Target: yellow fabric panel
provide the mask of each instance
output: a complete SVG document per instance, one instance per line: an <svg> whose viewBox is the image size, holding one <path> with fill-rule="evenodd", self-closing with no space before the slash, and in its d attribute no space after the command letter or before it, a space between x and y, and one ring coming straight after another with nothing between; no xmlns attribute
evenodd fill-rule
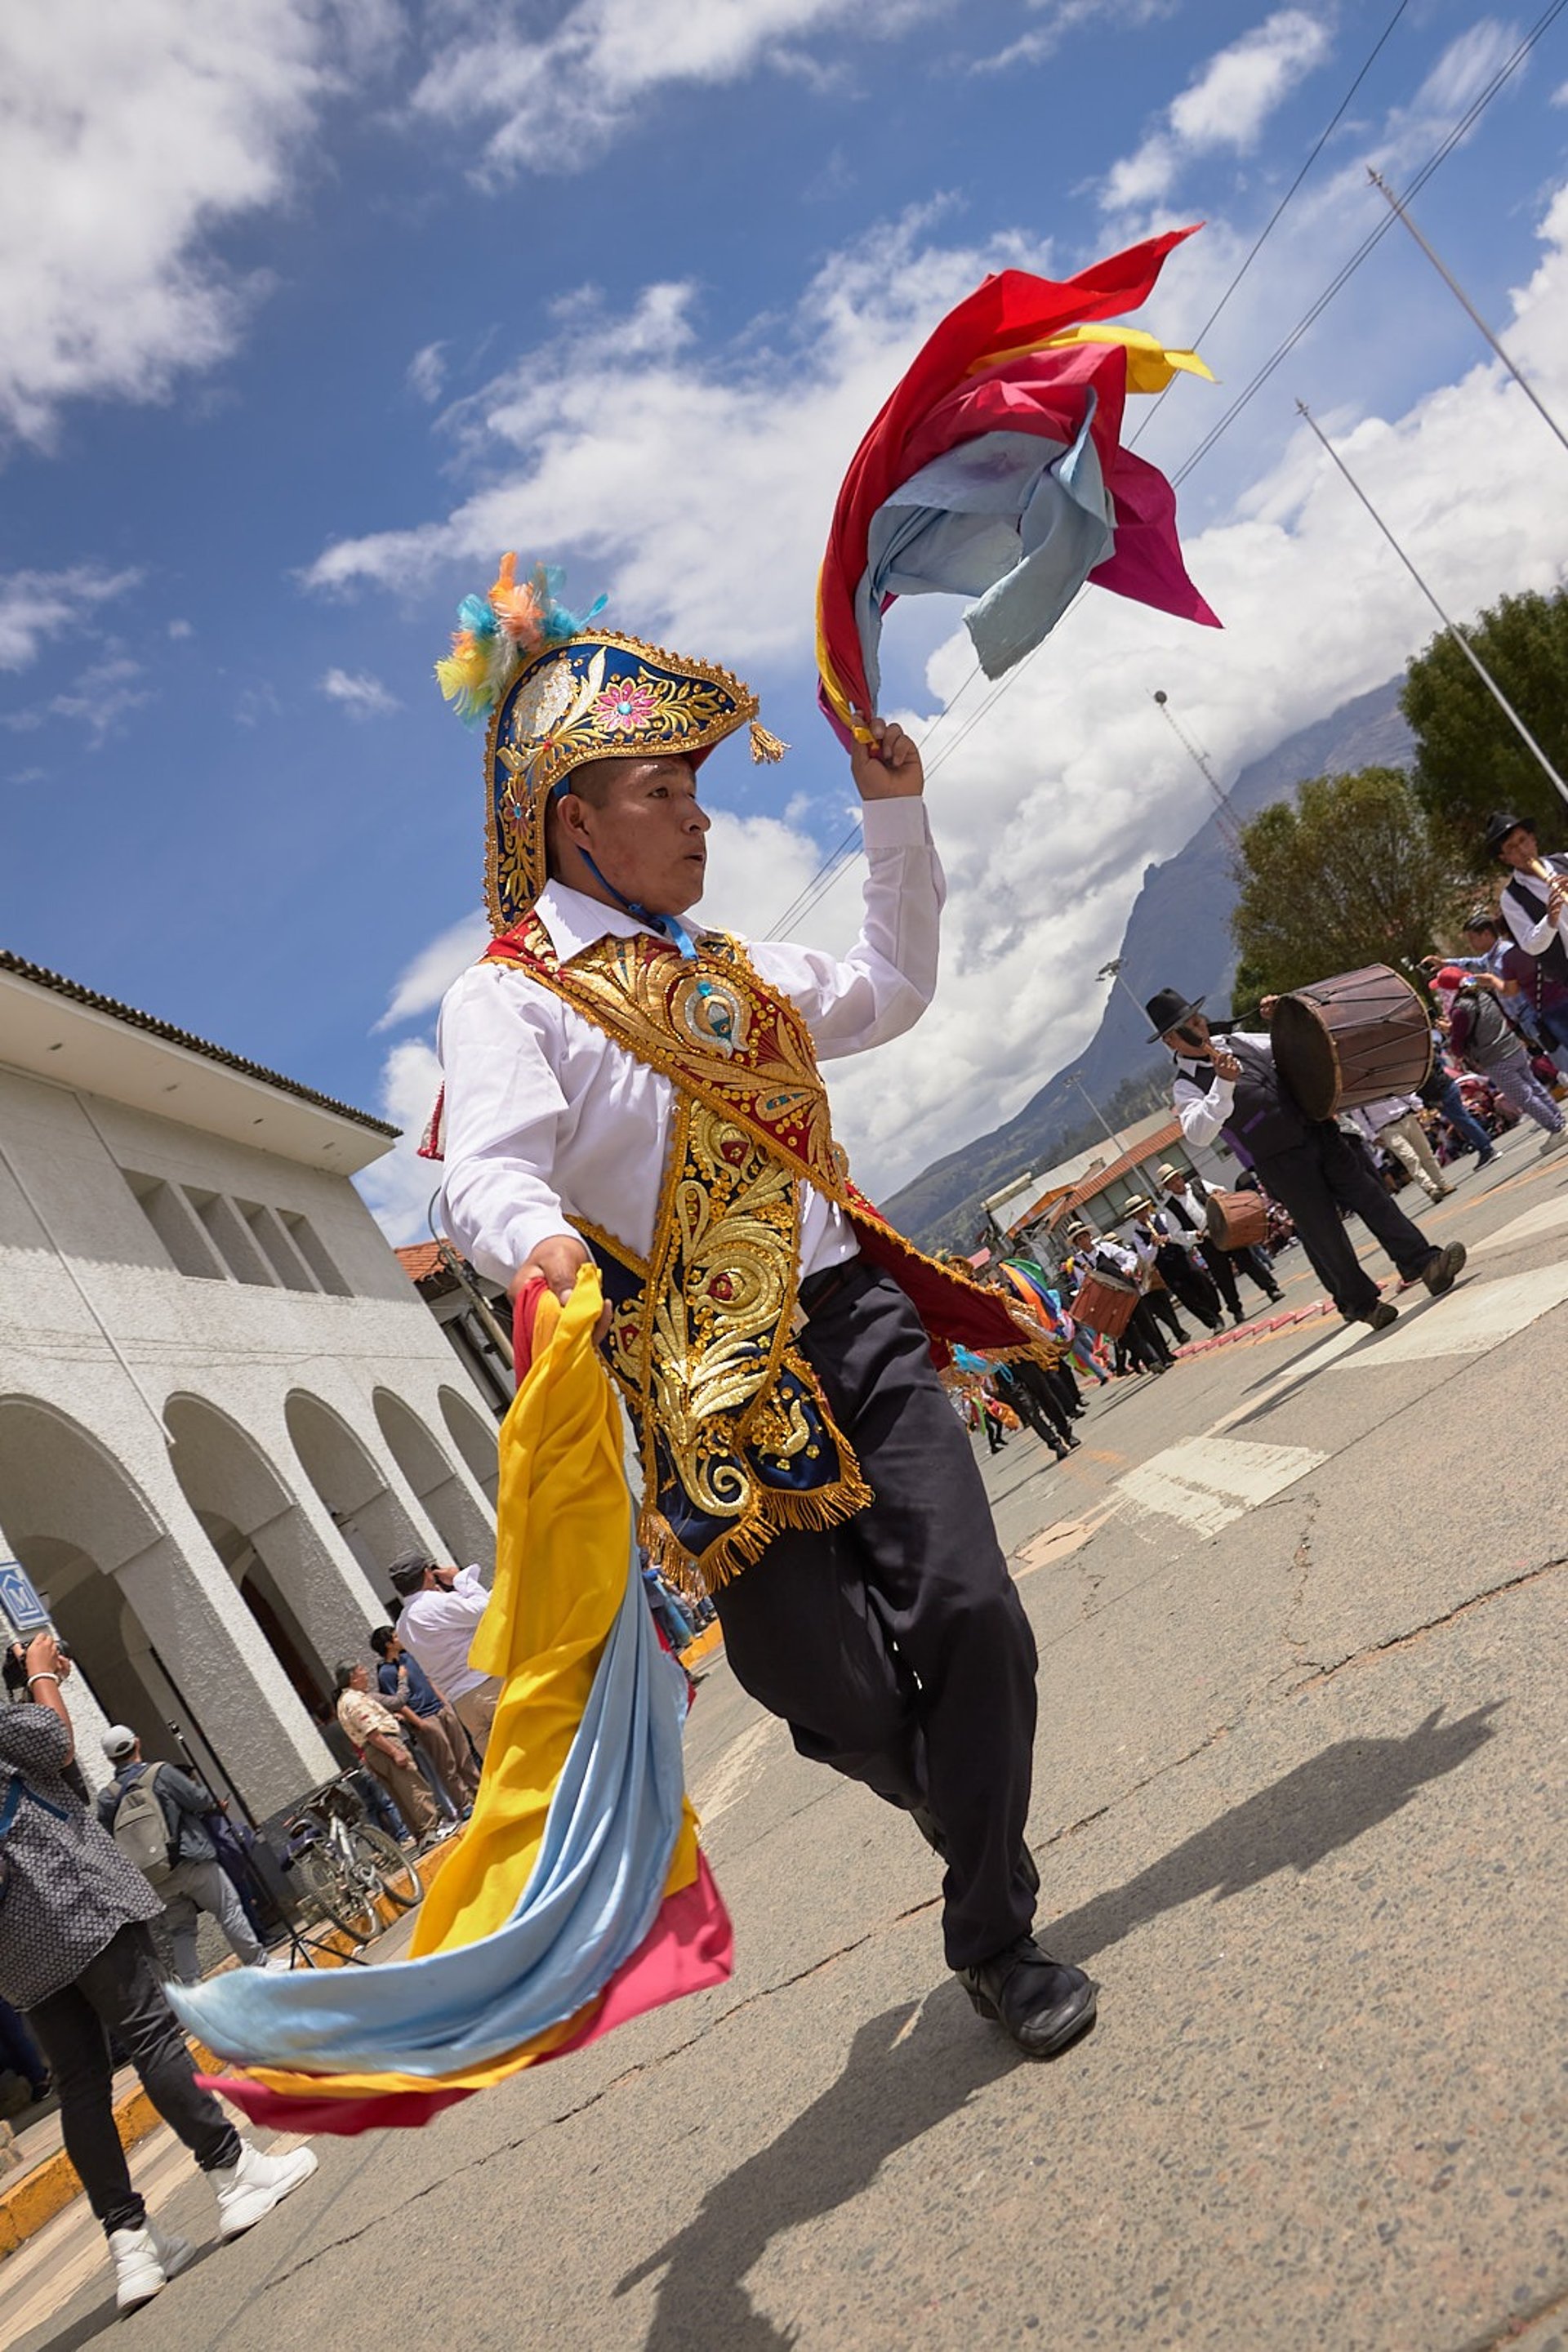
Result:
<svg viewBox="0 0 1568 2352"><path fill-rule="evenodd" d="M991 353L973 365L968 373L975 375L1041 350L1066 348L1085 343L1119 344L1127 351L1127 387L1129 394L1152 394L1163 391L1179 371L1213 382L1210 370L1194 351L1168 349L1145 331L1107 323L1085 323L1069 328L1044 341Z"/></svg>
<svg viewBox="0 0 1568 2352"><path fill-rule="evenodd" d="M437 1876L423 1905L411 1948L413 1957L464 1947L504 1926L538 1854L549 1805L587 1703L602 1650L624 1596L631 1544L631 1503L622 1460L618 1409L593 1334L603 1303L597 1267L583 1266L564 1309L547 1293L539 1306L534 1360L500 1432L497 1565L492 1595L469 1652L473 1666L503 1681L478 1799L457 1852Z"/></svg>

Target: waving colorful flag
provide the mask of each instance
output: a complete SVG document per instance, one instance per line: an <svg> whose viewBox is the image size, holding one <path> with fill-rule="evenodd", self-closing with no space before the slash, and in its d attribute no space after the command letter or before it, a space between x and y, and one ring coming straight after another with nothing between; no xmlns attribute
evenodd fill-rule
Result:
<svg viewBox="0 0 1568 2352"><path fill-rule="evenodd" d="M878 707L881 617L897 594L952 592L979 599L965 618L985 676L999 677L1044 639L1086 580L1172 614L1217 627L1217 620L1187 575L1176 537L1173 491L1163 474L1121 445L1126 394L1163 392L1177 370L1209 377L1194 352L1167 350L1144 331L1100 323L1146 301L1168 252L1194 231L1184 228L1148 240L1060 284L1013 269L990 277L939 325L888 401L857 452L839 494L820 578L818 603L819 698L831 724L847 742Z"/></svg>
<svg viewBox="0 0 1568 2352"><path fill-rule="evenodd" d="M503 1682L474 1813L425 1900L407 1961L364 1969L279 1974L247 1969L170 1993L186 2026L239 2071L210 2084L257 2121L310 2133L423 2124L447 2105L539 2062L583 2046L644 2011L728 1978L731 1924L698 1844L696 1818L683 1793L681 1738L688 1687L683 1669L660 1645L632 1560L631 1501L623 1467L618 1410L593 1337L602 1301L596 1268L585 1267L563 1311L546 1292L538 1301L532 1361L501 1430L496 1585L470 1653L473 1664Z"/></svg>

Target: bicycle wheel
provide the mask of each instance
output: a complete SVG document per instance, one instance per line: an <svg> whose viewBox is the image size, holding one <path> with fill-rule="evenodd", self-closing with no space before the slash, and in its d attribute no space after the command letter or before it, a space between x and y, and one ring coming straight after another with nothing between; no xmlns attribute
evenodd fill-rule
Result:
<svg viewBox="0 0 1568 2352"><path fill-rule="evenodd" d="M293 1867L303 1893L318 1910L357 1942L367 1942L379 1926L371 1895L334 1853L325 1847L312 1846L299 1856Z"/></svg>
<svg viewBox="0 0 1568 2352"><path fill-rule="evenodd" d="M353 1833L356 1854L375 1872L382 1891L398 1910L405 1912L421 1903L425 1889L412 1861L387 1833L370 1824L360 1825Z"/></svg>

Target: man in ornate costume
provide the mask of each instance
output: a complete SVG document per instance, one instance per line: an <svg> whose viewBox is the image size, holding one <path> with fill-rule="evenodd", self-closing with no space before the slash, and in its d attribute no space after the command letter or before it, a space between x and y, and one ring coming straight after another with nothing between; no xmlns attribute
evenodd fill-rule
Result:
<svg viewBox="0 0 1568 2352"><path fill-rule="evenodd" d="M639 1536L661 1570L714 1597L736 1677L791 1729L796 1747L910 1811L945 1863L944 1948L974 2002L1033 2057L1058 2051L1093 2019L1095 1986L1043 1953L1029 1935L1038 1879L1025 1843L1036 1706L1033 1638L994 1534L978 1468L936 1374L952 1342L992 1356L1027 1349L1031 1336L1001 1298L915 1253L856 1193L833 1136L817 1057L860 1052L912 1026L933 993L943 881L924 814L920 752L895 726L853 754L868 863L862 934L844 960L784 943L750 944L685 920L704 889L709 820L696 798L696 770L712 748L750 720L755 756L777 758L749 689L729 672L580 623L556 606L548 574L518 586L509 559L489 599L469 599L442 685L470 718L487 714L487 896L495 940L448 993L441 1015L447 1231L479 1270L518 1294L540 1277L563 1298L594 1263L605 1297L605 1349L637 1433L644 1479Z"/></svg>

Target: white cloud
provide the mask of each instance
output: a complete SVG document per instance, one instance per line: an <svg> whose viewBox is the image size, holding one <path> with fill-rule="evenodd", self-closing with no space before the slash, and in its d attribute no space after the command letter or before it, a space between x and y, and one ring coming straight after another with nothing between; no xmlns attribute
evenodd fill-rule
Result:
<svg viewBox="0 0 1568 2352"><path fill-rule="evenodd" d="M415 353L406 369L406 382L416 398L432 405L440 399L445 385L447 371L445 341L437 341L424 346Z"/></svg>
<svg viewBox="0 0 1568 2352"><path fill-rule="evenodd" d="M335 666L327 671L319 683L319 690L357 720L389 715L402 706L384 683L369 673L349 673Z"/></svg>
<svg viewBox="0 0 1568 2352"><path fill-rule="evenodd" d="M395 1246L429 1239L428 1205L442 1179L439 1165L418 1159L417 1146L427 1123L440 1087L441 1076L433 1044L410 1038L393 1048L384 1066L381 1114L403 1130L391 1152L366 1168L354 1181Z"/></svg>
<svg viewBox="0 0 1568 2352"><path fill-rule="evenodd" d="M335 13L331 0L53 0L50 6L0 9L0 433L47 442L61 403L87 394L147 399L163 395L182 370L209 366L230 350L254 289L223 268L205 247L211 232L284 195L290 158L326 84L324 52Z"/></svg>
<svg viewBox="0 0 1568 2352"><path fill-rule="evenodd" d="M615 131L667 85L715 86L742 79L762 66L807 68L813 60L793 45L826 27L842 42L847 32L862 38L892 34L952 5L952 0L863 0L848 18L837 0L575 0L542 36L534 11L513 0L484 0L484 5L453 8L442 52L413 93L414 109L450 124L494 123L483 153L489 174L501 179L520 169L570 172L597 158Z"/></svg>
<svg viewBox="0 0 1568 2352"><path fill-rule="evenodd" d="M176 617L167 624L167 636L174 641L181 641L189 639L195 635L194 625L187 619Z"/></svg>
<svg viewBox="0 0 1568 2352"><path fill-rule="evenodd" d="M477 911L459 919L421 950L396 978L385 1012L374 1025L377 1031L388 1030L435 1011L450 984L479 958L490 934L483 914Z"/></svg>
<svg viewBox="0 0 1568 2352"><path fill-rule="evenodd" d="M1153 203L1169 193L1184 156L1226 148L1244 152L1256 144L1268 120L1298 83L1327 56L1331 45L1328 26L1303 9L1281 9L1214 57L1166 110L1163 121L1131 155L1118 161L1107 177L1101 198L1107 209L1124 210Z"/></svg>
<svg viewBox="0 0 1568 2352"><path fill-rule="evenodd" d="M135 683L142 675L141 664L122 655L100 660L92 667L89 677L79 689L54 696L47 705L47 714L85 727L90 750L99 751L116 733L126 716L153 699L153 690Z"/></svg>
<svg viewBox="0 0 1568 2352"><path fill-rule="evenodd" d="M573 580L610 590L614 605L651 633L724 645L737 661L797 652L809 638L815 577L837 484L868 422L925 332L989 268L1047 265L1048 257L1012 237L980 247L942 247L930 241L931 212L877 232L824 266L792 315L747 331L732 351L716 355L699 346L690 318L697 296L689 286L648 288L626 327L611 327L593 304L578 305L554 341L508 369L455 416L479 488L443 520L329 546L306 576L317 589L340 590L374 581L403 590L461 562L479 584L503 548L573 558ZM759 532L766 535L767 562L755 561Z"/></svg>
<svg viewBox="0 0 1568 2352"><path fill-rule="evenodd" d="M103 575L82 564L58 572L26 571L0 575L0 670L15 672L26 668L37 659L52 635L67 634L80 646L87 614L100 605L125 595L141 577L135 571Z"/></svg>

